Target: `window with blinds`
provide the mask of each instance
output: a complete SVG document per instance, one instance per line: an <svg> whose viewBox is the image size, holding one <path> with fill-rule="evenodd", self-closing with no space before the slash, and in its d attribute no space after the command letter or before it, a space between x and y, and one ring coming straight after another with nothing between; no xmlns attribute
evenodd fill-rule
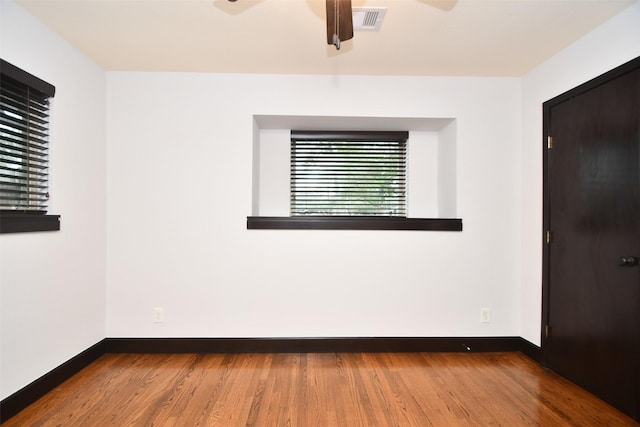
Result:
<svg viewBox="0 0 640 427"><path fill-rule="evenodd" d="M0 71L0 210L17 212L46 213L49 195L48 190L48 142L49 98L54 95L55 87L2 60Z"/></svg>
<svg viewBox="0 0 640 427"><path fill-rule="evenodd" d="M406 142L408 138L408 132L347 132L291 131L291 216L383 216L406 217Z"/></svg>

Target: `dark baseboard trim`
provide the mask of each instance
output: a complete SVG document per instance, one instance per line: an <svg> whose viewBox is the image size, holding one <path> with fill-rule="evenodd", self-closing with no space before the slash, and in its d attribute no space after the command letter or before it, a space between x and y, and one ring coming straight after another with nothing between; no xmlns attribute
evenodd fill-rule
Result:
<svg viewBox="0 0 640 427"><path fill-rule="evenodd" d="M519 338L520 342L518 351L540 364L543 364L543 356L541 347L535 345L529 341L523 338Z"/></svg>
<svg viewBox="0 0 640 427"><path fill-rule="evenodd" d="M106 338L106 353L290 353L335 352L496 352L521 351L523 345L520 337L404 337L347 337L343 338Z"/></svg>
<svg viewBox="0 0 640 427"><path fill-rule="evenodd" d="M0 401L0 423L4 422L46 394L90 364L105 354L105 339L96 344L59 366L8 397Z"/></svg>
<svg viewBox="0 0 640 427"><path fill-rule="evenodd" d="M540 362L541 349L520 337L346 337L344 338L106 338L51 371L0 402L0 423L4 422L77 373L103 355L109 353L276 353L378 352L520 352L534 360Z"/></svg>

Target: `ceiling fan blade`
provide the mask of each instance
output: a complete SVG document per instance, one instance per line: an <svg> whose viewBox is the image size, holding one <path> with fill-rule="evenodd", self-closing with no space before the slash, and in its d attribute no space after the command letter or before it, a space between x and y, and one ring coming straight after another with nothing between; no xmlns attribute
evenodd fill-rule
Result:
<svg viewBox="0 0 640 427"><path fill-rule="evenodd" d="M327 42L329 44L335 45L337 49L340 49L340 42L353 38L353 22L351 0L326 0Z"/></svg>

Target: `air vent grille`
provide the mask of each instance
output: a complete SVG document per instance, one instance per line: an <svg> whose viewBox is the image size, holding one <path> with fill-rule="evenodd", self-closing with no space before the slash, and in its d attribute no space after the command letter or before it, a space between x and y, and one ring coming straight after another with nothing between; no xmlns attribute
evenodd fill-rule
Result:
<svg viewBox="0 0 640 427"><path fill-rule="evenodd" d="M368 7L366 8L353 8L353 16L354 30L371 31L379 31L381 27L387 8L385 7Z"/></svg>
<svg viewBox="0 0 640 427"><path fill-rule="evenodd" d="M367 11L364 18L363 22L363 26L366 27L375 27L378 18L379 12L375 11Z"/></svg>

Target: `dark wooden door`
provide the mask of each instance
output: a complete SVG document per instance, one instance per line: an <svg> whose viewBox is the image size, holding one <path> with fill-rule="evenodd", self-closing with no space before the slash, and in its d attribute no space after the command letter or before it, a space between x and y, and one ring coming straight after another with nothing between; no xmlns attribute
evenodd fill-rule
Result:
<svg viewBox="0 0 640 427"><path fill-rule="evenodd" d="M546 315L549 335L543 341L548 366L638 420L640 413L640 270L636 260L640 257L640 72L639 63L634 67L629 66L609 74L610 78L601 78L545 104L546 129L551 137L551 148L547 148L546 225L551 232L547 256Z"/></svg>

